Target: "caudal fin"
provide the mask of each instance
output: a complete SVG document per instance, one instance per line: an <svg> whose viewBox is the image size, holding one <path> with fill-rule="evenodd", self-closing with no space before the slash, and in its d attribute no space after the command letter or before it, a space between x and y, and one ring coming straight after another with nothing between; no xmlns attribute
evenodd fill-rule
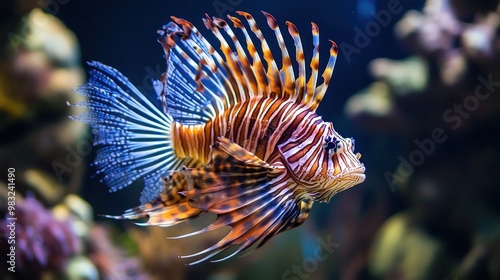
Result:
<svg viewBox="0 0 500 280"><path fill-rule="evenodd" d="M145 186L141 196L141 203L146 203L156 198L163 188L164 182L160 179L167 176L170 171L179 169L182 165L183 161L175 156L171 138L172 117L158 108L149 100L123 75L115 69L98 62L90 62L89 65L93 68L89 74L90 78L87 84L77 89L78 93L87 97L87 101L72 105L87 107L88 113L70 118L90 124L94 135L94 144L97 148L97 155L94 163L98 169L97 173L104 175L103 180L109 187L111 191L116 191L129 185L139 178L144 178Z"/></svg>

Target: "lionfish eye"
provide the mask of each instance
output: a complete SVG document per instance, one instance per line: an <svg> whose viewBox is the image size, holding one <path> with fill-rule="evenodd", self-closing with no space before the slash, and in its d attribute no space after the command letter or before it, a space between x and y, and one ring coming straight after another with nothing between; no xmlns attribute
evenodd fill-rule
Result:
<svg viewBox="0 0 500 280"><path fill-rule="evenodd" d="M332 137L328 136L326 137L325 138L325 142L323 145L324 149L330 153L336 153L341 147L341 143L336 137Z"/></svg>

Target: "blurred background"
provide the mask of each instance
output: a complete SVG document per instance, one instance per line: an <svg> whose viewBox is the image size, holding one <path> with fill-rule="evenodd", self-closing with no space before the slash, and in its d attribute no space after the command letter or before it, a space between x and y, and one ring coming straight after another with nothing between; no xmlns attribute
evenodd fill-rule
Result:
<svg viewBox="0 0 500 280"><path fill-rule="evenodd" d="M16 273L8 272L7 220L1 221L0 278L6 279L369 279L500 279L500 179L496 176L500 166L500 7L498 0L431 0L281 1L219 0L147 1L5 0L0 2L0 198L3 206L8 202L8 168L15 168L16 182ZM67 117L81 112L65 103L83 101L73 90L86 81L86 61L98 60L121 71L145 94L154 92L149 76L159 77L164 70L163 51L158 43L156 31L173 15L187 19L204 31L201 19L204 13L221 17L237 10L249 11L258 19L265 35L274 37L265 26L261 10L269 12L282 24L287 20L295 23L301 33L306 53L311 53L310 21L316 22L320 28L322 51L321 66L327 64L328 39L334 39L341 49L330 87L317 112L345 137L352 136L367 168L365 182L334 197L329 204L315 204L306 223L271 240L266 246L243 258L234 258L222 263L188 266L176 256L198 251L212 244L216 238L210 234L176 241L164 239L188 231L195 225L189 223L170 229L154 227L140 228L129 222L108 221L97 214L117 214L137 205L142 182L117 193L109 193L91 165L94 153L90 128ZM9 217L4 207L0 217Z"/></svg>

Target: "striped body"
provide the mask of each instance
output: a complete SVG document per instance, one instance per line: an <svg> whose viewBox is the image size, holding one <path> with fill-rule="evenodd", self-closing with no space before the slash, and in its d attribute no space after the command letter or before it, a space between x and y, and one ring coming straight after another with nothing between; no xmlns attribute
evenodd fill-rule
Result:
<svg viewBox="0 0 500 280"><path fill-rule="evenodd" d="M219 53L194 25L183 19L175 17L158 32L166 60L166 72L154 85L162 107L155 106L117 70L97 62L89 63L95 69L91 71L89 83L77 90L89 100L77 106L86 106L90 113L74 118L93 125L94 143L98 148L94 163L112 192L123 188L140 178L145 182L140 206L128 210L121 216L106 216L117 219L148 219L137 225L169 227L210 212L217 214L217 219L205 228L179 237L187 237L228 226L232 230L213 246L186 257L205 256L193 264L209 259L234 245L238 246L235 252L219 260L226 259L246 249L261 246L276 234L301 225L307 218L314 201L326 202L335 194L362 182L365 176L359 153L354 153L354 139L342 137L334 128L332 122L326 122L315 113L329 85L338 53L338 46L331 40L330 56L322 74L323 84L317 85L319 74L319 27L312 22L311 28L313 49L308 72L298 28L286 21L287 31L293 40L296 64L293 63L277 21L269 14L264 12L267 24L274 32L280 51L282 66L279 70L270 47L252 15L244 12L236 12L240 17L228 16L229 21L244 40L239 39L227 21L207 15L203 20L205 26L221 44Z"/></svg>
<svg viewBox="0 0 500 280"><path fill-rule="evenodd" d="M218 136L224 136L265 161L271 163L279 160L278 144L284 143L292 132L303 127L309 127L318 125L322 123L316 114L299 104L289 101L259 97L256 97L238 104L223 113L214 120L201 125L187 126L176 122L172 131L173 144L175 153L179 158L196 158L205 164L209 162L210 146L217 141Z"/></svg>
<svg viewBox="0 0 500 280"><path fill-rule="evenodd" d="M289 180L290 188L299 187L306 191L314 198L319 201L327 201L336 193L345 189L343 188L331 189L324 185L330 177L337 176L343 170L355 170L359 167L354 164L358 160L355 155L347 153L338 153L332 156L323 148L321 139L334 133L332 124L323 121L317 114L300 104L276 98L255 97L238 104L218 116L212 121L199 125L183 125L179 123L174 123L171 137L173 142L174 152L181 159L193 159L204 164L209 164L211 147L220 136L224 136L273 166L281 166L286 165L292 173ZM348 140L342 140L345 147L351 149L352 143ZM354 182L347 180L346 182L356 183L357 178L353 178ZM291 139L292 134L297 136Z"/></svg>

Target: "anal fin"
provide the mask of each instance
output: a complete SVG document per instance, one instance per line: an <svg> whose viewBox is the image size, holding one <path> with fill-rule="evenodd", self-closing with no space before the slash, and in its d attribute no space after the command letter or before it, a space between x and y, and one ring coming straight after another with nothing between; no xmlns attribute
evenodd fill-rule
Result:
<svg viewBox="0 0 500 280"><path fill-rule="evenodd" d="M279 233L302 224L307 217L312 204L312 199L294 183L285 169L272 166L227 138L221 137L212 147L210 163L202 167L184 168L180 171L175 172L166 180L164 189L156 199L126 212L122 215L114 218L125 219L132 219L149 218L146 222L136 223L140 225L154 225L168 227L196 217L204 213L211 212L217 214L216 220L203 229L173 238L184 238L228 226L232 229L214 245L206 249L181 258L204 256L190 264L195 264L209 259L236 245L236 251L229 255L214 261L225 260L247 249L260 246Z"/></svg>
<svg viewBox="0 0 500 280"><path fill-rule="evenodd" d="M127 210L122 216L106 216L111 218L135 220L138 219L148 219L144 222L136 222L136 224L143 226L155 225L165 227L171 226L196 217L203 213L204 211L189 204L187 198L181 193L187 190L187 182L185 176L179 172L173 172L168 179L164 179L165 184L162 192L154 199L137 207Z"/></svg>

